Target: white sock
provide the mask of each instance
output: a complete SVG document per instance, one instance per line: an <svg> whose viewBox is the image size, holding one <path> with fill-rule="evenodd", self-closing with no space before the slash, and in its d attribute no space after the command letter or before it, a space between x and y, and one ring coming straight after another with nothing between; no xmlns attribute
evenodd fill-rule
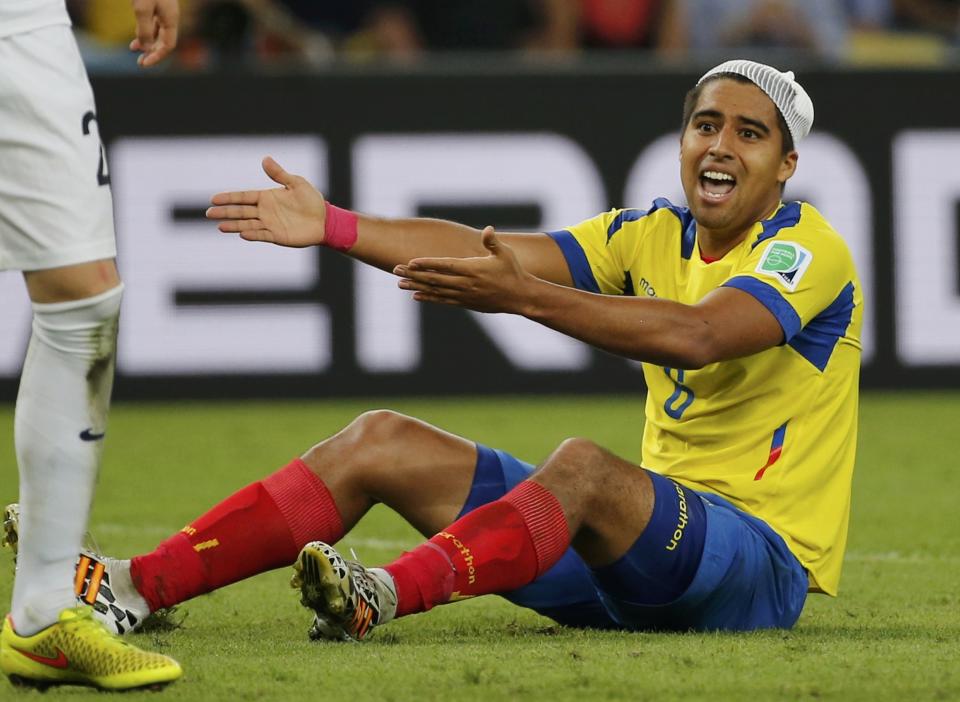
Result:
<svg viewBox="0 0 960 702"><path fill-rule="evenodd" d="M384 586L384 590L379 597L380 611L378 624L383 624L395 619L396 615L398 600L395 581L388 571L382 568L369 568L368 571L378 579Z"/></svg>
<svg viewBox="0 0 960 702"><path fill-rule="evenodd" d="M110 588L116 600L117 605L132 612L141 623L151 613L149 605L134 585L130 572L131 559L115 559L107 557L100 557L105 565L110 577Z"/></svg>
<svg viewBox="0 0 960 702"><path fill-rule="evenodd" d="M123 285L93 297L70 302L34 305L32 334L21 377L15 413L15 444L20 476L20 522L17 570L13 592L12 619L19 635L31 635L57 621L61 610L76 606L73 587L75 566L87 523L102 450L114 374L117 326Z"/></svg>

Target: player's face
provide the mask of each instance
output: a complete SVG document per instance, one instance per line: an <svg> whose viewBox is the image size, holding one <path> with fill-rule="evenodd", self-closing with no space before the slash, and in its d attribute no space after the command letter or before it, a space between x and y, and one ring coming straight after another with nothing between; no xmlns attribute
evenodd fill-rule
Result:
<svg viewBox="0 0 960 702"><path fill-rule="evenodd" d="M756 85L719 78L705 85L681 138L681 180L689 206L699 226L729 240L743 235L753 224L772 212L781 199L780 185L794 173L797 159L796 151L782 156L782 142L775 105Z"/></svg>

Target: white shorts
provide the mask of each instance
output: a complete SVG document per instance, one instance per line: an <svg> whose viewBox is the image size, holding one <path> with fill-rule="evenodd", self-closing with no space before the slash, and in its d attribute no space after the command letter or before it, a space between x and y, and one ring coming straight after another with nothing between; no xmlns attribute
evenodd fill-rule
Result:
<svg viewBox="0 0 960 702"><path fill-rule="evenodd" d="M39 270L116 257L116 249L109 179L95 115L94 97L70 27L58 25L0 38L0 269Z"/></svg>

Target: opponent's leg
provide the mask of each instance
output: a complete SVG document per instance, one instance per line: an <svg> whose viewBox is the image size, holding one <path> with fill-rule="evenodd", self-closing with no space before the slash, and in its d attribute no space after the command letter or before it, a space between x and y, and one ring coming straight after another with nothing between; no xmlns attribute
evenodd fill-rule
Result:
<svg viewBox="0 0 960 702"><path fill-rule="evenodd" d="M67 26L53 25L5 36L0 44L0 121L5 125L2 148L5 178L0 178L0 200L4 205L0 235L3 265L23 272L34 309L33 331L21 379L15 418L15 442L20 474L21 508L18 530L18 570L14 586L12 616L6 618L0 640L0 669L12 679L40 685L78 682L116 690L171 681L181 675L180 666L164 656L146 653L114 638L90 616L90 608L76 608L73 596L73 566L87 522L106 425L115 359L117 320L122 289L113 259L116 254L109 179L104 177L102 145L96 131L96 108L74 37Z"/></svg>
<svg viewBox="0 0 960 702"><path fill-rule="evenodd" d="M18 568L14 586L12 616L19 634L28 636L58 621L60 611L75 605L72 587L75 560L86 528L106 427L115 359L117 326L122 289L112 261L105 261L25 274L34 309L33 331L21 377L15 413L15 443L20 475L20 519Z"/></svg>
<svg viewBox="0 0 960 702"><path fill-rule="evenodd" d="M85 532L105 433L115 361L117 325L122 288L112 259L24 274L34 309L33 331L22 375L15 413L15 442L20 474L20 514L16 525L18 558L11 615L6 618L0 638L0 668L14 683L41 686L69 683L92 685L106 689L124 689L168 683L183 674L179 665L167 656L139 650L112 637L101 624L93 619L89 608L76 608L73 589L75 560Z"/></svg>
<svg viewBox="0 0 960 702"><path fill-rule="evenodd" d="M141 687L156 687L170 682L182 676L180 665L165 655L140 650L110 634L101 623L95 620L89 607L74 607L60 611L57 622L31 636L22 635L15 631L10 615L5 619L0 636L0 668L13 684L45 688L52 685L71 684L90 685L107 690L124 690Z"/></svg>

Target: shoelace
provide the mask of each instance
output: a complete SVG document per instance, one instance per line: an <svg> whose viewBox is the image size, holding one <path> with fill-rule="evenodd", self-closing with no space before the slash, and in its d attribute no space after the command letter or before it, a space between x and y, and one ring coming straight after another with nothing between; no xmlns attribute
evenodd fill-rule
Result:
<svg viewBox="0 0 960 702"><path fill-rule="evenodd" d="M92 609L93 608L87 607L76 609L77 615L65 622L65 626L68 630L85 630L90 632L99 640L109 640L112 644L118 648L125 648L130 646L130 644L118 638L110 633L101 623L94 619Z"/></svg>
<svg viewBox="0 0 960 702"><path fill-rule="evenodd" d="M358 563L354 562L348 562L347 565L353 579L362 582L363 587L354 587L354 591L358 593L369 590L375 594L376 590L372 581L374 577L369 572L365 567Z"/></svg>

